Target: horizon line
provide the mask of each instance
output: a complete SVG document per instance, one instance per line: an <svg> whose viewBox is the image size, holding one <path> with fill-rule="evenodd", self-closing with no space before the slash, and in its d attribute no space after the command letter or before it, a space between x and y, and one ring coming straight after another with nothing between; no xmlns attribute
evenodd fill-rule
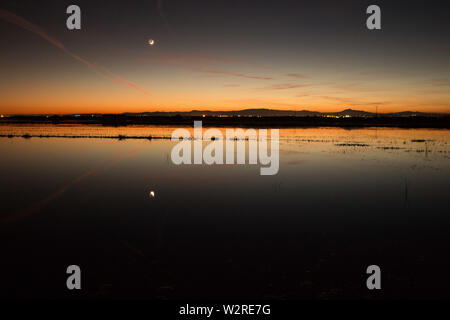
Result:
<svg viewBox="0 0 450 320"><path fill-rule="evenodd" d="M203 110L199 109L192 109L188 111L182 111L178 110L172 111L163 111L159 110L153 111L128 111L112 113L104 112L62 113L2 113L0 117L23 116L60 116L105 115L117 115L155 113L178 113L183 114L195 112L222 113L220 112L226 113L248 111L255 111L260 110L278 112L307 112L323 114L330 114L341 113L347 111L361 112L369 114L377 115L389 114L412 113L446 115L450 115L450 112L433 112L405 110L401 111L385 112L375 112L357 109L347 108L340 111L321 111L305 109L275 109L260 107L262 108L249 108L225 110L213 110L207 109Z"/></svg>

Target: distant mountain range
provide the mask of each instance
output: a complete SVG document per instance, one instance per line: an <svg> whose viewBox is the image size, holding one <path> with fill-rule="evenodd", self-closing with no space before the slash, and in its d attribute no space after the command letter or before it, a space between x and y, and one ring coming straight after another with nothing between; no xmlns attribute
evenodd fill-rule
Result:
<svg viewBox="0 0 450 320"><path fill-rule="evenodd" d="M278 110L259 108L261 109L247 109L232 111L219 111L197 110L178 112L162 112L158 111L154 112L130 113L123 113L123 115L130 116L200 116L215 117L226 116L230 117L234 116L247 117L364 117L377 117L376 113L358 110L348 109L338 112L323 112L304 110L299 111L291 110ZM429 113L407 111L402 112L377 114L378 116L389 117L412 117L416 116L427 117L433 117L446 115L447 114Z"/></svg>
<svg viewBox="0 0 450 320"><path fill-rule="evenodd" d="M403 112L378 114L359 110L348 109L338 112L322 112L303 110L297 111L291 110L246 109L233 111L212 111L196 110L180 112L153 112L110 114L97 113L93 114L39 115L9 115L0 117L0 124L26 123L31 124L99 124L108 126L153 125L191 126L194 120L203 119L203 126L216 127L282 128L287 127L329 127L329 126L350 128L355 127L390 127L413 128L441 128L450 129L450 114L427 113L407 111Z"/></svg>

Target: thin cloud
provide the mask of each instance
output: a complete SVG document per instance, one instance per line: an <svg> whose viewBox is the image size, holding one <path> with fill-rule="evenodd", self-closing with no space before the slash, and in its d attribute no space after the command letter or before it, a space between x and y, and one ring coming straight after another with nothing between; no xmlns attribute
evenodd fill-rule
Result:
<svg viewBox="0 0 450 320"><path fill-rule="evenodd" d="M283 107L284 108L295 108L293 109L299 108L297 104L283 102L270 100L261 99L253 98L244 98L242 99L229 99L225 100L226 102L235 103L239 103L242 107L243 108L277 108Z"/></svg>
<svg viewBox="0 0 450 320"><path fill-rule="evenodd" d="M319 98L327 100L333 101L344 104L348 106L358 106L366 104L361 102L361 101L354 100L356 99L338 97L332 96L319 96Z"/></svg>
<svg viewBox="0 0 450 320"><path fill-rule="evenodd" d="M24 29L36 34L58 48L62 51L76 60L86 65L93 71L102 77L122 86L127 86L147 95L150 95L142 89L136 84L113 73L109 71L105 68L90 62L67 49L62 43L57 40L46 33L43 29L27 20L8 11L0 8L0 18L8 22L16 25ZM107 70L107 73L103 72L103 70Z"/></svg>
<svg viewBox="0 0 450 320"><path fill-rule="evenodd" d="M437 87L444 86L450 86L450 79L446 78L442 78L438 79L433 79L432 82L434 86L439 86Z"/></svg>
<svg viewBox="0 0 450 320"><path fill-rule="evenodd" d="M311 96L311 94L305 93L299 93L301 94L296 94L295 97L304 97Z"/></svg>
<svg viewBox="0 0 450 320"><path fill-rule="evenodd" d="M141 88L135 83L120 76L112 72L106 68L104 67L100 67L103 69L113 77L118 80L119 84L120 82L120 81L140 92L147 95L151 95L150 94Z"/></svg>
<svg viewBox="0 0 450 320"><path fill-rule="evenodd" d="M331 84L331 87L342 91L361 92L376 92L383 91L385 90L380 88L374 87L367 87L365 82L354 82L352 83L343 83Z"/></svg>
<svg viewBox="0 0 450 320"><path fill-rule="evenodd" d="M223 75L249 79L264 80L274 80L273 77L253 75L249 74L228 71L222 69L218 69L217 65L242 65L255 66L256 64L245 60L233 58L201 55L186 53L175 55L168 55L147 57L139 60L150 63L158 63L165 64L189 71L194 72L217 75ZM227 87L234 87L239 86L233 84Z"/></svg>
<svg viewBox="0 0 450 320"><path fill-rule="evenodd" d="M185 53L184 54L174 55L161 56L147 57L141 60L146 62L155 63L161 63L180 66L183 65L193 65L216 64L237 64L254 65L254 63L239 59L222 57L208 56Z"/></svg>
<svg viewBox="0 0 450 320"><path fill-rule="evenodd" d="M360 100L356 100L351 98L347 98L332 96L319 96L319 98L323 98L322 99L335 101L349 105L354 106L359 106L366 105L364 106L387 105L391 103L388 101L377 101L369 102Z"/></svg>
<svg viewBox="0 0 450 320"><path fill-rule="evenodd" d="M305 78L307 77L303 75L298 73L289 73L285 75L289 77L300 78Z"/></svg>
<svg viewBox="0 0 450 320"><path fill-rule="evenodd" d="M268 90L278 90L293 89L307 87L311 85L305 84L300 84L288 83L284 83L282 84L276 84L269 86L261 88L259 89Z"/></svg>
<svg viewBox="0 0 450 320"><path fill-rule="evenodd" d="M240 73L237 73L224 70L205 69L201 68L193 68L190 70L197 72L208 74L223 75L236 77L243 78L261 80L274 80L274 78L270 77L258 76Z"/></svg>

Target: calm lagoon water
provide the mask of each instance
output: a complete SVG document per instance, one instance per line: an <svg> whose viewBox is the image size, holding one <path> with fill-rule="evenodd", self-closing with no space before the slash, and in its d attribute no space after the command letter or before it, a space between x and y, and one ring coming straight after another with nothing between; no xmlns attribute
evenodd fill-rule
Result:
<svg viewBox="0 0 450 320"><path fill-rule="evenodd" d="M2 206L0 217L0 297L53 297L182 299L187 298L268 298L287 299L310 298L449 298L450 280L450 215L450 130L372 128L347 130L338 128L280 129L280 170L276 176L259 176L260 165L173 165L169 155L175 143L167 139L146 140L98 138L116 135L170 137L173 127L2 126L0 135L18 135L97 136L97 139L0 137L0 198ZM82 291L70 293L66 288L66 268L73 263L82 268ZM366 267L372 264L380 265L382 272L382 291L374 293L366 289ZM155 197L148 196L154 190Z"/></svg>

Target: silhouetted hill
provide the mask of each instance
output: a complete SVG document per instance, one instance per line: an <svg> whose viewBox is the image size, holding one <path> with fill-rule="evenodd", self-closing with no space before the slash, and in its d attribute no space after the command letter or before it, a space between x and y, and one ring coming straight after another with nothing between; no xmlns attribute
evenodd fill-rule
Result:
<svg viewBox="0 0 450 320"><path fill-rule="evenodd" d="M250 117L321 117L319 116L328 117L377 117L376 113L359 110L348 109L338 112L323 112L304 110L297 111L295 110L278 110L262 108L258 108L256 109L247 109L232 111L221 111L199 110L172 112L162 112L158 111L154 112L130 113L123 113L123 115L130 116L196 116L203 117L201 116L215 117L225 116L233 117L231 116ZM431 117L445 116L445 114L427 113L407 111L402 112L380 114L377 116L390 117L412 117L416 116Z"/></svg>
<svg viewBox="0 0 450 320"><path fill-rule="evenodd" d="M327 113L327 115L341 116L346 117L344 116L355 117L371 117L376 116L376 114L364 111L358 110L346 109L342 111L334 113Z"/></svg>
<svg viewBox="0 0 450 320"><path fill-rule="evenodd" d="M304 110L300 111L288 110L280 110L266 109L261 108L257 109L247 109L232 111L221 111L199 110L186 111L174 112L159 112L161 111L154 112L132 113L123 113L123 115L134 116L174 116L178 115L183 116L229 116L262 117L287 116L319 116L322 114L320 112Z"/></svg>
<svg viewBox="0 0 450 320"><path fill-rule="evenodd" d="M326 113L304 110L299 111L289 110L276 110L259 108L261 109L248 109L232 111L214 111L194 110L186 112L154 112L111 114L48 115L27 115L5 116L0 119L0 124L16 124L20 123L35 124L92 124L108 126L149 125L192 126L194 120L203 120L203 126L230 127L276 128L291 127L353 127L391 127L414 128L445 128L450 129L450 114L436 114L406 111L397 113L379 114L358 110L346 109L339 112Z"/></svg>

